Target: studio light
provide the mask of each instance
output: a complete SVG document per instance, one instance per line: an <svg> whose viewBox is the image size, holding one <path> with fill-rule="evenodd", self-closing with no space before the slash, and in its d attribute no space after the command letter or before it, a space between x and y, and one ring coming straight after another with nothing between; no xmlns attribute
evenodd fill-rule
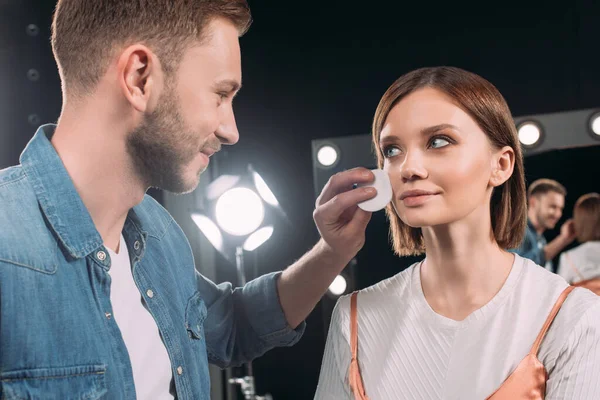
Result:
<svg viewBox="0 0 600 400"><path fill-rule="evenodd" d="M344 276L342 275L338 275L333 281L330 285L328 289L330 293L336 296L340 296L345 293L345 292L347 288L347 282Z"/></svg>
<svg viewBox="0 0 600 400"><path fill-rule="evenodd" d="M223 237L218 227L211 219L204 215L197 213L192 213L192 219L200 230L204 235L216 249L222 252L223 250Z"/></svg>
<svg viewBox="0 0 600 400"><path fill-rule="evenodd" d="M267 226L257 230L257 231L251 234L246 240L243 245L243 249L247 251L253 251L264 243L272 236L274 229L272 226Z"/></svg>
<svg viewBox="0 0 600 400"><path fill-rule="evenodd" d="M232 235L239 236L243 236L248 235L255 231L262 223L264 218L264 207L260 197L255 192L248 188L239 187L230 189L220 196L217 201L215 211L217 223L224 231Z"/></svg>
<svg viewBox="0 0 600 400"><path fill-rule="evenodd" d="M596 139L600 140L600 112L596 112L591 116L589 124L590 132L592 137Z"/></svg>
<svg viewBox="0 0 600 400"><path fill-rule="evenodd" d="M318 150L317 154L317 158L319 162L322 166L328 167L334 165L338 159L338 152L333 146L329 145L324 145Z"/></svg>
<svg viewBox="0 0 600 400"><path fill-rule="evenodd" d="M246 285L245 252L253 252L271 238L275 229L276 222L281 221L290 223L275 196L262 177L249 165L246 171L239 175L221 175L208 185L203 196L202 207L191 214L191 218L203 234L220 254L230 263L235 264L237 275L237 283L240 287ZM267 400L272 397L268 395L256 397L252 362L245 363L247 376L234 379L231 369L227 369L228 383L235 385L239 385L246 398ZM230 387L226 386L229 394ZM288 224L285 229L290 229Z"/></svg>
<svg viewBox="0 0 600 400"><path fill-rule="evenodd" d="M273 206L278 206L279 204L276 198L266 183L260 175L255 171L250 171L253 177L254 183L259 194L263 199L264 201Z"/></svg>
<svg viewBox="0 0 600 400"><path fill-rule="evenodd" d="M539 124L535 122L531 121L527 121L520 124L518 128L518 134L519 140L524 147L530 148L538 146L541 142L542 138L542 130Z"/></svg>

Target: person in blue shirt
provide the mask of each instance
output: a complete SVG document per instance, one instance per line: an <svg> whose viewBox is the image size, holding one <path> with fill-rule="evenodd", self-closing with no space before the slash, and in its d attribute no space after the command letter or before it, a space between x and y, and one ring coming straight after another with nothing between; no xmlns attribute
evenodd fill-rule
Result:
<svg viewBox="0 0 600 400"><path fill-rule="evenodd" d="M365 228L371 215L356 206L375 195L373 188L352 189L352 184L372 182L373 174L362 167L333 175L317 200L314 219L322 239L293 265L281 272L260 277L237 289L227 283L216 285L197 272L188 240L168 212L145 193L150 186L181 194L194 190L211 156L223 146L237 143L239 136L231 103L242 85L239 38L248 28L252 20L245 0L166 1L58 0L52 26L52 46L62 80L63 108L57 124L41 125L21 155L20 164L0 171L0 399L42 398L129 399L140 398L194 400L209 399L208 362L223 367L245 363L276 346L294 345L303 333L305 319L338 274L364 244ZM143 390L160 381L154 392Z"/></svg>
<svg viewBox="0 0 600 400"><path fill-rule="evenodd" d="M572 220L566 221L561 227L560 234L548 244L543 234L547 230L554 228L562 216L567 191L564 186L554 180L548 179L538 179L531 184L528 190L528 221L525 236L521 245L512 251L524 257L529 259L551 271L556 272L552 265L552 259L556 256L575 239L575 234Z"/></svg>

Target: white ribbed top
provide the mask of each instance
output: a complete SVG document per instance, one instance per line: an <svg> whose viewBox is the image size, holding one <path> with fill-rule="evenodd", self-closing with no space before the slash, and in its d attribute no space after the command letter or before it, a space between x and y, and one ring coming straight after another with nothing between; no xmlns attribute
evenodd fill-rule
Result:
<svg viewBox="0 0 600 400"><path fill-rule="evenodd" d="M568 282L572 283L600 277L600 241L591 241L582 244L568 251L561 254L559 262L558 274ZM568 258L573 263L578 272L578 274L568 262Z"/></svg>
<svg viewBox="0 0 600 400"><path fill-rule="evenodd" d="M434 312L425 299L420 282L420 264L416 264L393 277L361 291L358 296L358 357L366 392L371 400L393 399L398 400L483 400L497 389L528 353L558 297L567 286L564 279L517 255L513 267L503 287L491 301L462 321L451 320ZM538 357L549 373L546 400L583 400L600 399L600 298L586 289L577 288L568 297L542 343ZM349 387L347 374L350 363L349 325L350 295L339 299L333 314L315 399L353 399Z"/></svg>

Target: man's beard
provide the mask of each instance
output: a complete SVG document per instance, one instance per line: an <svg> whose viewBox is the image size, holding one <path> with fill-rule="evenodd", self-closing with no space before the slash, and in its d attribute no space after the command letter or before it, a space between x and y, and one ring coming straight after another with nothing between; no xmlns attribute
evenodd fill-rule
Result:
<svg viewBox="0 0 600 400"><path fill-rule="evenodd" d="M194 190L198 183L199 175L203 171L199 171L198 178L195 182L186 182L183 175L184 167L190 163L199 152L198 147L194 145L199 136L186 128L173 92L167 92L162 97L161 102L153 113L146 114L141 124L128 135L127 142L127 150L131 157L135 171L146 187L154 187L174 193L186 193Z"/></svg>
<svg viewBox="0 0 600 400"><path fill-rule="evenodd" d="M554 228L555 224L552 224L553 220L551 217L546 216L541 213L538 213L538 223L542 226L544 230L550 230Z"/></svg>

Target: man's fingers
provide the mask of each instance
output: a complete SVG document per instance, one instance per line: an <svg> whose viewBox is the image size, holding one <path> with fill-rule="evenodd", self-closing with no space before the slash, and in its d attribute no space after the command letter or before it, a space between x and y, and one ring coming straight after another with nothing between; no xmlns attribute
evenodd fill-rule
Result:
<svg viewBox="0 0 600 400"><path fill-rule="evenodd" d="M327 202L317 207L315 211L315 217L326 223L335 223L343 213L350 208L356 206L357 204L370 199L376 195L376 190L371 187L363 187L341 193L339 193Z"/></svg>
<svg viewBox="0 0 600 400"><path fill-rule="evenodd" d="M316 203L316 207L323 205L333 199L335 196L353 189L353 184L363 184L372 182L374 180L374 176L372 172L365 168L360 167L344 171L336 174L331 177L323 189Z"/></svg>

